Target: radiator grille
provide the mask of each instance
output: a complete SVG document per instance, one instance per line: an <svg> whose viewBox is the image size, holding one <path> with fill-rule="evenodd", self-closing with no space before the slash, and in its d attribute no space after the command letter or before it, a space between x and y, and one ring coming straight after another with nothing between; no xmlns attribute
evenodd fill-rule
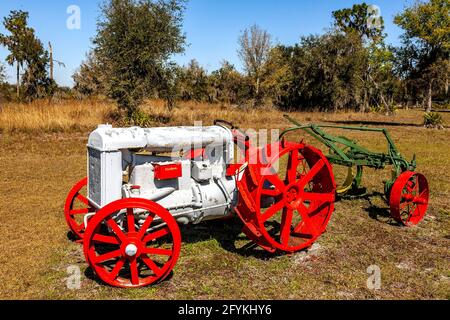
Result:
<svg viewBox="0 0 450 320"><path fill-rule="evenodd" d="M101 203L101 179L102 175L101 174L102 170L101 165L102 161L101 160L101 152L94 149L88 149L89 156L89 171L89 198L97 204L100 205Z"/></svg>

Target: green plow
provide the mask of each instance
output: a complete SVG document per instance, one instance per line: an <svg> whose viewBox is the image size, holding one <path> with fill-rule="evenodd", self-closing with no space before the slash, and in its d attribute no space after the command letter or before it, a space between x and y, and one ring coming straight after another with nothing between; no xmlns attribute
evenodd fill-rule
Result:
<svg viewBox="0 0 450 320"><path fill-rule="evenodd" d="M282 132L279 139L283 139L289 133L300 130L306 133L328 148L330 152L325 156L333 166L342 166L348 168L348 175L344 182L337 189L337 194L342 197L347 195L359 189L361 185L364 168L384 169L388 166L392 166L392 178L384 182L384 191L387 201L390 206L392 218L405 225L415 225L422 220L427 210L429 195L429 188L426 178L421 174L415 172L417 166L416 161L416 156L409 162L399 152L387 129L352 126L320 125L316 124L302 124L287 115L283 116L295 126ZM351 131L373 132L383 135L387 142L387 153L382 153L371 151L346 137L330 135L323 129L341 129Z"/></svg>

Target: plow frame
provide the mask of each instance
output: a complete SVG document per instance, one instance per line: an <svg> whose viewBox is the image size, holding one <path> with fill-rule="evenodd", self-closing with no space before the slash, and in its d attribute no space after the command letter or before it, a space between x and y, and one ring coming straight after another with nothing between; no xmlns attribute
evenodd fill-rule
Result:
<svg viewBox="0 0 450 320"><path fill-rule="evenodd" d="M372 128L361 126L348 126L326 125L308 124L304 125L287 115L284 115L285 118L295 126L287 129L281 133L280 140L284 138L288 133L301 130L305 132L324 145L329 149L329 154L325 156L334 165L344 166L349 168L349 177L351 177L345 184L349 184L344 189L345 192L337 192L342 194L354 187L359 187L362 179L363 169L365 167L376 169L384 169L388 166L392 166L392 178L385 182L385 194L389 200L390 191L398 177L405 171L415 171L417 166L415 154L411 162L409 162L401 155L390 135L387 129L383 128ZM383 135L387 142L387 153L382 153L374 152L367 149L356 142L342 136L333 136L322 129L339 129L353 131L357 131L378 133ZM351 176L351 169L357 167L357 173L353 176Z"/></svg>

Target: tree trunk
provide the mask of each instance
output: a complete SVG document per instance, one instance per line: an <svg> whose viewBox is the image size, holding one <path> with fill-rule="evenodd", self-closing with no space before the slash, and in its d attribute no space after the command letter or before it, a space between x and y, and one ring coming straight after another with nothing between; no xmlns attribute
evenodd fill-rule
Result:
<svg viewBox="0 0 450 320"><path fill-rule="evenodd" d="M428 93L428 101L426 109L426 112L431 112L432 110L432 106L433 88L433 80L430 80L429 84Z"/></svg>
<svg viewBox="0 0 450 320"><path fill-rule="evenodd" d="M257 107L260 105L260 77L258 76L256 77L255 92L255 99L254 106Z"/></svg>
<svg viewBox="0 0 450 320"><path fill-rule="evenodd" d="M360 112L363 113L367 112L368 108L369 110L368 103L368 94L367 89L364 89L364 95L363 102L360 108Z"/></svg>
<svg viewBox="0 0 450 320"><path fill-rule="evenodd" d="M50 79L53 80L54 80L54 65L53 54L53 50L51 42L49 42L49 46L50 64Z"/></svg>
<svg viewBox="0 0 450 320"><path fill-rule="evenodd" d="M17 79L16 90L17 98L21 97L20 96L20 65L18 61L17 63Z"/></svg>

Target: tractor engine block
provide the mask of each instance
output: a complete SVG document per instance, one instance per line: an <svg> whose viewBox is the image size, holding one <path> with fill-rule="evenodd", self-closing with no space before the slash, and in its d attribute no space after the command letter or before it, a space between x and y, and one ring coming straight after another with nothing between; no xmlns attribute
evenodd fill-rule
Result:
<svg viewBox="0 0 450 320"><path fill-rule="evenodd" d="M99 208L119 199L134 198L146 199L157 203L168 210L179 224L198 223L202 221L226 217L232 214L231 208L237 203L236 176L227 176L227 165L233 158L233 137L230 130L221 126L203 127L153 128L147 129L138 128L118 129L103 125L90 135L88 147L88 199ZM204 150L204 155L201 159L188 156L191 150Z"/></svg>

